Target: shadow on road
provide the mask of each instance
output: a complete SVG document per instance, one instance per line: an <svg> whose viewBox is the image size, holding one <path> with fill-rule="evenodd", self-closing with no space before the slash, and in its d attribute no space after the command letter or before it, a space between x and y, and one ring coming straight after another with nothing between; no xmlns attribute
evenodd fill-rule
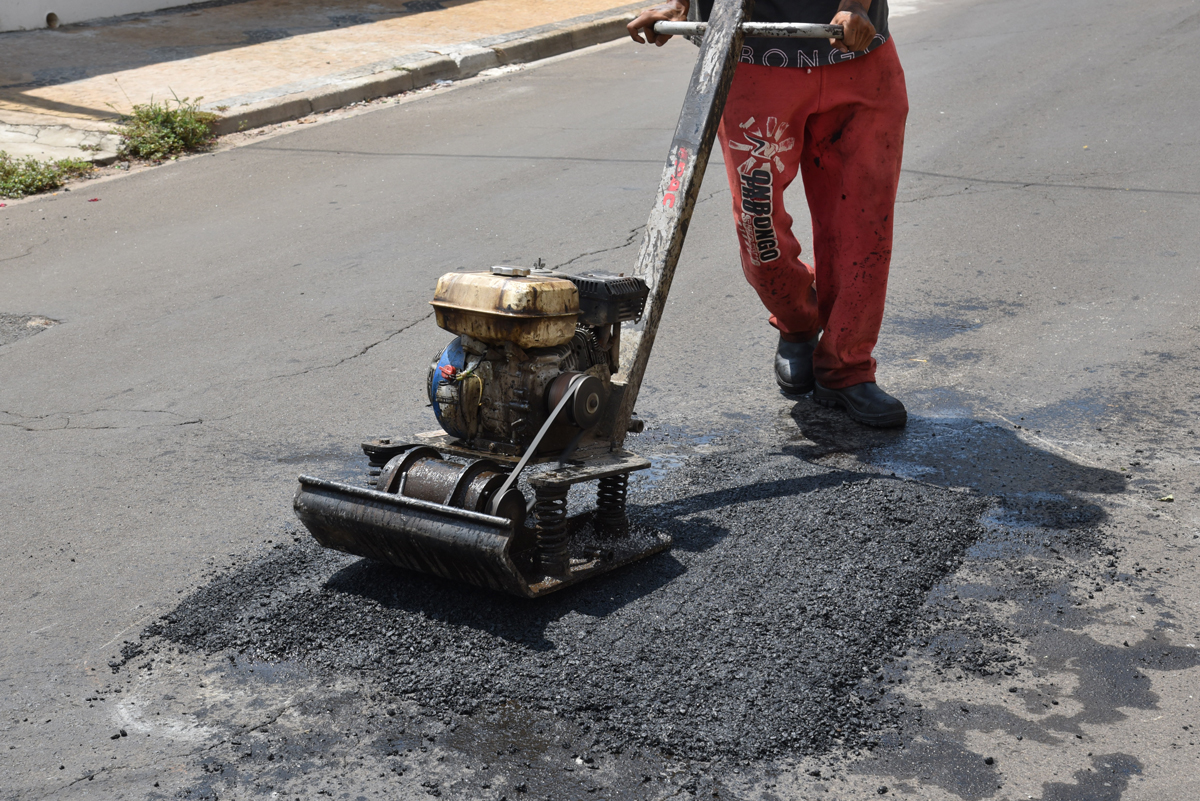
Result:
<svg viewBox="0 0 1200 801"><path fill-rule="evenodd" d="M626 567L619 571L538 599L524 599L430 575L408 571L364 558L334 573L325 584L325 590L356 596L380 605L384 609L418 615L456 627L469 628L536 651L550 651L556 647L545 635L547 628L572 612L592 618L603 618L664 586L684 572L684 567L669 552Z"/></svg>
<svg viewBox="0 0 1200 801"><path fill-rule="evenodd" d="M1086 495L1117 495L1126 492L1126 474L1074 461L1047 441L1045 448L1037 447L1012 428L968 418L931 418L911 417L905 429L891 430L874 429L855 423L839 411L825 409L804 398L790 412L800 434L782 449L806 461L823 462L842 455L897 475L945 487L964 487L998 498L1003 508L1003 522L1016 526L1036 526L1057 530L1097 525L1107 519L1107 513Z"/></svg>

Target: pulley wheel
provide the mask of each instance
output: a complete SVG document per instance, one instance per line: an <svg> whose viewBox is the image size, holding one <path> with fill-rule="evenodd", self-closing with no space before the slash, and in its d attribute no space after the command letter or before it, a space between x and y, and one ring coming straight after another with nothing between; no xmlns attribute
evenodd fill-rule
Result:
<svg viewBox="0 0 1200 801"><path fill-rule="evenodd" d="M566 372L559 375L550 385L547 395L548 409L552 411L561 400L573 380L582 375L585 376L575 391L574 396L567 404L564 410L570 422L580 428L589 429L596 425L600 420L605 401L606 392L604 383L597 377L577 372Z"/></svg>

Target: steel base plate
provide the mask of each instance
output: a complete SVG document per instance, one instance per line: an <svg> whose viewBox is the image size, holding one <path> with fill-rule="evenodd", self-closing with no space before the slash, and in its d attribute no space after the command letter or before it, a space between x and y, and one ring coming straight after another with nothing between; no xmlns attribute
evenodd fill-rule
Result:
<svg viewBox="0 0 1200 801"><path fill-rule="evenodd" d="M602 538L596 536L592 523L594 512L589 512L568 518L570 573L566 576L545 576L537 577L533 566L535 549L514 553L513 560L520 572L528 578L527 597L539 597L595 576L621 567L668 549L672 543L671 537L664 532L640 524L635 520L630 520L628 535L618 538Z"/></svg>

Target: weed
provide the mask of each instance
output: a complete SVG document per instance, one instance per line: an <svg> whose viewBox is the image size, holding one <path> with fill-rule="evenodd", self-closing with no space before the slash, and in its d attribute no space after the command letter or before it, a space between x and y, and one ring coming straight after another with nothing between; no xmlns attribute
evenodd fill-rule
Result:
<svg viewBox="0 0 1200 801"><path fill-rule="evenodd" d="M157 102L152 100L147 104L135 104L131 114L123 116L117 130L122 139L119 152L121 156L157 161L179 154L207 149L217 139L212 129L218 118L215 114L198 109L199 97L194 102L187 98L174 97L174 101Z"/></svg>
<svg viewBox="0 0 1200 801"><path fill-rule="evenodd" d="M22 160L11 157L7 152L0 151L0 197L11 198L19 198L29 195L58 188L68 179L86 175L94 169L91 163L77 159L64 159L53 161L40 161L31 157Z"/></svg>

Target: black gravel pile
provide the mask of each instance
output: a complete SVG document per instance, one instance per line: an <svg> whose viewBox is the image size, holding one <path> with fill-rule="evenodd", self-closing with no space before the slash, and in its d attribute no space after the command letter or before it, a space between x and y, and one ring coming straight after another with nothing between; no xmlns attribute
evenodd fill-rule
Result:
<svg viewBox="0 0 1200 801"><path fill-rule="evenodd" d="M353 672L442 716L504 709L579 722L594 734L593 748L614 753L644 747L698 759L743 759L823 751L833 744L869 745L901 712L872 682L900 654L931 588L959 564L964 549L981 534L986 498L912 482L827 469L788 455L756 456L739 452L693 457L663 480L636 485L637 517L672 533L673 551L604 578L533 602L512 598L323 551L304 535L220 576L146 632L192 649L255 660L294 660L318 671Z"/></svg>

